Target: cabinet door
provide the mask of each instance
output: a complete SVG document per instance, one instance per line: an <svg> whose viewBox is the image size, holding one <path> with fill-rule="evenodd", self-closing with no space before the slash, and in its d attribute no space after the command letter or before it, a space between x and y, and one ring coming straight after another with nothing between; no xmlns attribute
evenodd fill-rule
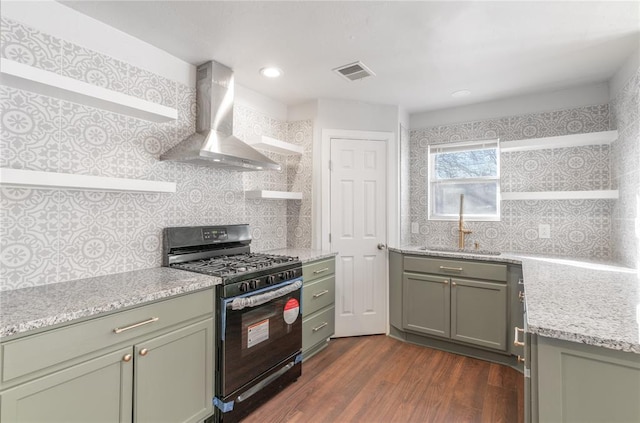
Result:
<svg viewBox="0 0 640 423"><path fill-rule="evenodd" d="M404 272L403 277L403 328L412 331L445 337L450 337L450 294L449 279L444 277L408 273Z"/></svg>
<svg viewBox="0 0 640 423"><path fill-rule="evenodd" d="M146 422L151 423L171 422L171 423L200 421L212 413L213 385L213 355L214 331L213 318L179 329L135 346L134 405L134 421L138 423Z"/></svg>
<svg viewBox="0 0 640 423"><path fill-rule="evenodd" d="M506 284L452 278L451 283L451 338L460 341L503 351L506 351L507 329L507 288Z"/></svg>
<svg viewBox="0 0 640 423"><path fill-rule="evenodd" d="M0 412L0 421L33 423L40 422L80 423L99 422L131 422L133 371L132 348L125 348L85 362L5 391L0 396L1 405Z"/></svg>
<svg viewBox="0 0 640 423"><path fill-rule="evenodd" d="M637 353L619 351L606 348L537 336L537 366L535 370L538 385L537 394L538 406L532 409L538 411L538 421L542 423L549 422L577 423L592 422L623 423L640 422L640 358ZM534 368L532 367L532 384L534 381Z"/></svg>

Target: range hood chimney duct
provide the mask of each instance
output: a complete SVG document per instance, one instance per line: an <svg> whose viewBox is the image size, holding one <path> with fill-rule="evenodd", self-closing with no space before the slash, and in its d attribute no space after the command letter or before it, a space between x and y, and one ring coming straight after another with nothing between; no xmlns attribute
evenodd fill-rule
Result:
<svg viewBox="0 0 640 423"><path fill-rule="evenodd" d="M176 161L232 170L247 171L272 170L281 170L280 165L259 152L249 145L232 135L233 127L234 82L233 70L217 62L209 61L197 67L196 98L196 132L161 155L159 160Z"/></svg>

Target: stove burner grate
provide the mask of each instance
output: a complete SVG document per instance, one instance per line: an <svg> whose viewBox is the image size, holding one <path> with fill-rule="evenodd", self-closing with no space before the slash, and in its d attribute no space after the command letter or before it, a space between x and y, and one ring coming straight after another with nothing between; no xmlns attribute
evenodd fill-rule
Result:
<svg viewBox="0 0 640 423"><path fill-rule="evenodd" d="M234 275L247 272L251 272L270 268L282 264L289 263L298 259L295 257L284 256L259 253L248 253L226 256L219 256L207 259L196 260L189 262L174 264L171 267L222 277Z"/></svg>

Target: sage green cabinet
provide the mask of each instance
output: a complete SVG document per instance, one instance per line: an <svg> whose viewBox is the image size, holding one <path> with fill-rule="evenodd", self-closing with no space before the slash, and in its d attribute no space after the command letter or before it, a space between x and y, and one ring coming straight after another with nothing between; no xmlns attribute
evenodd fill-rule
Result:
<svg viewBox="0 0 640 423"><path fill-rule="evenodd" d="M505 283L501 283L451 278L451 338L458 341L499 350L506 350L507 336L507 287Z"/></svg>
<svg viewBox="0 0 640 423"><path fill-rule="evenodd" d="M132 422L133 360L133 347L120 349L72 367L4 391L0 395L0 421L5 423L22 422L26 423L47 422L83 423L100 422Z"/></svg>
<svg viewBox="0 0 640 423"><path fill-rule="evenodd" d="M404 329L431 335L450 337L450 316L451 316L449 279L442 277L408 273L404 273L403 280L403 325Z"/></svg>
<svg viewBox="0 0 640 423"><path fill-rule="evenodd" d="M304 361L326 347L330 338L335 332L335 257L308 262L303 265L302 312L302 351Z"/></svg>
<svg viewBox="0 0 640 423"><path fill-rule="evenodd" d="M196 422L208 416L212 411L213 385L213 320L210 319L179 329L136 345L134 349L136 358L134 376L134 422L142 423L173 422Z"/></svg>
<svg viewBox="0 0 640 423"><path fill-rule="evenodd" d="M392 329L402 329L403 325L403 292L403 254L393 251L389 251L388 255L389 265L389 323Z"/></svg>
<svg viewBox="0 0 640 423"><path fill-rule="evenodd" d="M502 264L471 262L412 256L404 256L402 279L402 330L439 337L503 352L507 350L508 296L507 275L507 266ZM392 257L390 279L398 270L397 257ZM397 289L390 287L390 304L397 303ZM476 275L479 279L471 279L471 275ZM497 280L484 280L487 278L494 278Z"/></svg>
<svg viewBox="0 0 640 423"><path fill-rule="evenodd" d="M619 351L578 343L537 336L537 340L531 347L536 352L531 365L531 386L537 398L530 398L532 405L531 422L543 422L582 423L586 422L621 423L640 422L640 354Z"/></svg>
<svg viewBox="0 0 640 423"><path fill-rule="evenodd" d="M416 274L405 272L403 278L403 329L448 338L466 343L503 351L506 349L507 335L507 289L506 284L429 275Z"/></svg>
<svg viewBox="0 0 640 423"><path fill-rule="evenodd" d="M212 414L214 348L213 289L198 292L169 299L8 341L0 344L2 377L0 385L0 421L4 423L23 422L154 422L199 422Z"/></svg>

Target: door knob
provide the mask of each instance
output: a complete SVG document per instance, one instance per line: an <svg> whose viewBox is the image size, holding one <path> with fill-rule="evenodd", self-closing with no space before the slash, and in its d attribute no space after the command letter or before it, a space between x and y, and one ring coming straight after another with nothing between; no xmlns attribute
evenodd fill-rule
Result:
<svg viewBox="0 0 640 423"><path fill-rule="evenodd" d="M377 247L379 250L383 250L386 249L386 244L382 243L379 243L377 246Z"/></svg>

